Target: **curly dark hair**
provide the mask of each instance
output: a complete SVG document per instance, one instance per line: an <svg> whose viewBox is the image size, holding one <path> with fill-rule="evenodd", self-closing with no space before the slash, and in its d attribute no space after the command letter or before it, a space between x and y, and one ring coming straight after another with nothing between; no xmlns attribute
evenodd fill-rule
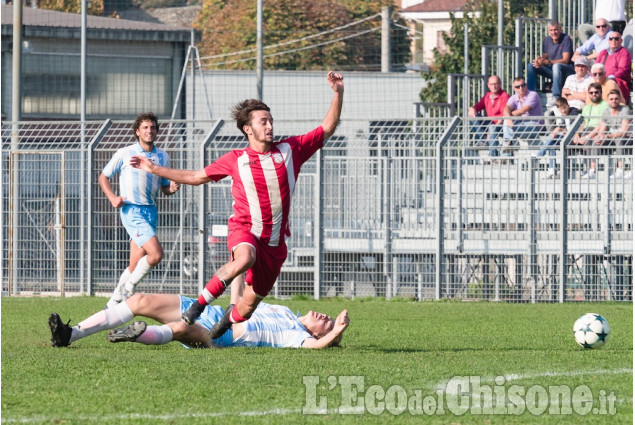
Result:
<svg viewBox="0 0 635 425"><path fill-rule="evenodd" d="M138 115L133 125L132 131L136 138L138 139L136 132L139 128L142 122L145 121L153 121L156 127L158 134L159 128L159 124L157 116L153 113L151 112L147 112Z"/></svg>
<svg viewBox="0 0 635 425"><path fill-rule="evenodd" d="M262 110L270 112L270 108L266 104L259 100L255 99L247 99L235 105L231 110L232 116L236 121L237 128L247 137L247 135L243 129L244 126L250 124L251 114L252 112Z"/></svg>

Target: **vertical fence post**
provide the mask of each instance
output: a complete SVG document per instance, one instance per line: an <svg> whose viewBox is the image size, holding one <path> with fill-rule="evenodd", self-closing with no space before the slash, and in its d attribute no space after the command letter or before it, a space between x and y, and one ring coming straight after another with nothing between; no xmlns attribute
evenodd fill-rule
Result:
<svg viewBox="0 0 635 425"><path fill-rule="evenodd" d="M437 190L436 195L436 253L435 276L435 299L441 299L441 283L443 276L443 270L442 266L444 251L444 212L443 208L444 202L444 181L443 177L444 167L444 155L443 150L450 138L453 134L460 121L459 117L456 115L441 137L436 147L436 186Z"/></svg>
<svg viewBox="0 0 635 425"><path fill-rule="evenodd" d="M87 182L87 209L86 215L87 221L86 225L87 241L87 247L86 258L88 258L86 266L86 293L93 296L93 257L92 252L93 236L92 232L93 228L93 196L92 185L95 180L93 173L93 164L94 150L103 138L108 130L112 125L112 120L106 119L88 145L87 160L87 173L88 177Z"/></svg>
<svg viewBox="0 0 635 425"><path fill-rule="evenodd" d="M199 198L198 217L198 245L199 250L198 261L198 290L199 294L203 290L207 274L206 265L207 265L206 258L208 248L205 237L206 233L205 229L207 224L206 217L211 211L207 212L207 193L210 189L209 185L202 185ZM207 159L205 154L208 147L224 125L224 120L219 119L204 137L199 147L200 167L203 168ZM182 286L179 291L183 292Z"/></svg>
<svg viewBox="0 0 635 425"><path fill-rule="evenodd" d="M322 148L315 153L316 162L314 184L314 205L317 205L314 209L314 224L313 228L314 250L314 268L313 272L314 276L313 298L317 300L320 298L320 290L322 283L323 273L322 275L323 261L323 216L324 206L323 195L322 176L327 174L323 171L325 164Z"/></svg>

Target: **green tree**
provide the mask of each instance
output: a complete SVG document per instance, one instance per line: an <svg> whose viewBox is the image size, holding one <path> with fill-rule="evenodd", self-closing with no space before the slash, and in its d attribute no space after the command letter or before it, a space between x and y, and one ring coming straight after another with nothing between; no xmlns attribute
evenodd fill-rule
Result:
<svg viewBox="0 0 635 425"><path fill-rule="evenodd" d="M81 0L40 0L39 7L43 9L74 13L81 13ZM88 7L87 14L101 16L104 11L104 4L103 0L94 0L89 2L88 3Z"/></svg>
<svg viewBox="0 0 635 425"><path fill-rule="evenodd" d="M345 0L341 1L323 0L265 0L263 6L263 24L264 66L269 69L313 70L330 68L364 70L380 68L381 36L379 31L367 31L381 26L380 18L361 22L356 25L336 31L334 29L379 13L383 6L392 4L391 0ZM205 0L195 26L203 33L199 46L202 56L210 58L206 62L208 66L235 69L254 69L256 65L254 58L256 46L256 0ZM403 42L407 37L406 31L396 27L392 37L402 41L401 47L393 51L393 57L404 65L409 59L408 44ZM313 36L322 32L326 33L318 37Z"/></svg>
<svg viewBox="0 0 635 425"><path fill-rule="evenodd" d="M447 102L447 75L454 73L464 73L464 25L468 24L468 73L475 74L481 74L481 45L496 45L498 31L497 26L498 2L488 0L467 0L463 18L456 18L454 14L450 13L451 27L450 32L442 34L447 50L444 54L436 48L433 51L434 63L430 70L421 74L427 85L420 93L420 97L423 102ZM504 45L513 45L515 32L514 19L521 14L530 17L544 16L547 5L544 0L522 1L507 1L503 3L505 24L503 34Z"/></svg>

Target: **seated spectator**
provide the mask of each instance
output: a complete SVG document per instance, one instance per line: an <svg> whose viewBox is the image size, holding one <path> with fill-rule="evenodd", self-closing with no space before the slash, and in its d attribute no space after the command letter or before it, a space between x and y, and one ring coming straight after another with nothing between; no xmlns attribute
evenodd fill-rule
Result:
<svg viewBox="0 0 635 425"><path fill-rule="evenodd" d="M608 94L611 90L616 89L620 90L618 84L613 80L607 78L607 74L604 65L600 63L595 63L591 68L591 74L594 81L595 82L601 85L604 98L605 101L608 101ZM628 104L624 98L621 94L620 104ZM592 103L587 91L587 97L586 104Z"/></svg>
<svg viewBox="0 0 635 425"><path fill-rule="evenodd" d="M544 123L541 118L543 113L539 95L534 91L529 90L523 77L516 77L513 82L515 94L510 97L504 111L504 116L509 117L534 117L537 119L529 120L512 120L508 119L504 121L503 130L503 135L504 143L502 156L511 156L512 154L509 148L515 135L529 140L537 137ZM496 145L490 145L490 156L498 156L498 152L496 148L497 142Z"/></svg>
<svg viewBox="0 0 635 425"><path fill-rule="evenodd" d="M537 91L537 75L541 75L552 80L552 92L553 96L551 100L547 105L549 108L555 104L555 98L561 96L561 91L566 77L574 73L574 68L571 64L571 58L573 54L573 44L571 39L568 35L563 33L560 24L556 20L551 20L548 25L549 35L543 40L542 47L542 55L534 59L531 63L527 65L527 81L530 91Z"/></svg>
<svg viewBox="0 0 635 425"><path fill-rule="evenodd" d="M631 55L626 48L622 47L622 38L620 33L613 31L609 33L609 48L600 52L595 63L600 63L604 64L605 70L608 78L615 81L618 85L624 99L630 99L630 91L632 88L632 60Z"/></svg>
<svg viewBox="0 0 635 425"><path fill-rule="evenodd" d="M595 59L601 51L606 49L609 47L608 38L610 27L609 23L605 18L600 18L595 21L595 33L583 44L575 50L572 60L575 61L584 55L589 60Z"/></svg>
<svg viewBox="0 0 635 425"><path fill-rule="evenodd" d="M469 108L468 115L472 118L476 117L479 112L485 111L487 117L502 117L505 106L509 98L509 94L502 89L500 77L493 75L489 77L487 84L489 91L474 105ZM490 121L477 121L473 128L476 133L477 140L481 140L486 137L489 145L499 137L502 128L502 124L501 120L492 120Z"/></svg>
<svg viewBox="0 0 635 425"><path fill-rule="evenodd" d="M595 139L596 145L616 147L616 155L623 156L632 154L632 148L623 148L626 146L632 146L633 142L631 125L632 119L632 112L628 106L619 104L620 94L619 90L613 90L609 93L608 100L609 107L602 113L601 120L598 126L595 130L598 135ZM619 158L617 167L611 178L624 178L623 161Z"/></svg>
<svg viewBox="0 0 635 425"><path fill-rule="evenodd" d="M570 130L575 119L574 117L580 114L580 110L574 107L570 107L566 99L562 97L556 98L556 105L562 117L555 128L551 132L549 138L544 142L537 154L537 157L543 157L548 150L551 157L555 156L555 151L552 146L559 144L566 132ZM557 178L558 173L555 167L555 159L551 158L549 162L549 167L545 178Z"/></svg>
<svg viewBox="0 0 635 425"><path fill-rule="evenodd" d="M567 101L570 106L580 110L586 105L587 91L588 85L594 81L589 71L589 67L587 59L581 55L574 63L575 74L567 77L562 91L562 95Z"/></svg>
<svg viewBox="0 0 635 425"><path fill-rule="evenodd" d="M625 27L626 22L624 6L625 0L596 0L595 7L595 17L596 21L601 18L603 18L609 22L613 30L622 33ZM584 43L593 35L594 31L593 24L584 23L578 26L578 36L581 43Z"/></svg>
<svg viewBox="0 0 635 425"><path fill-rule="evenodd" d="M599 83L595 82L589 85L588 90L588 95L591 101L582 111L581 115L585 118L585 124L583 130L574 137L572 144L587 148L583 151L590 156L592 153L590 148L595 144L595 140L598 136L596 129L600 122L602 114L609 106L607 102L602 99L602 87ZM596 176L596 161L591 158L588 170L582 176L583 179L594 179Z"/></svg>

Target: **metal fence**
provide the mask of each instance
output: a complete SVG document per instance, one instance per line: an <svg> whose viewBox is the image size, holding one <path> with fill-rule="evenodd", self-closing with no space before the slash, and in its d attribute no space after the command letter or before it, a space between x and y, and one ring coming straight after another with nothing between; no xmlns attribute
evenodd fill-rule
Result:
<svg viewBox="0 0 635 425"><path fill-rule="evenodd" d="M632 153L612 146L582 149L569 144L554 147L554 156L536 156L552 130L552 120L530 128L526 119L514 119L515 136L508 145L489 146L483 135L485 120L425 116L388 121L344 121L324 148L304 165L294 192L288 257L274 290L275 297L303 294L315 296L448 298L535 302L610 300L632 300L633 217ZM108 294L128 262L128 238L117 214L98 187L97 177L115 150L133 142L130 122L38 122L4 123L2 127L2 294ZM160 197L158 235L165 252L163 261L141 282L140 291L196 294L217 267L227 261L226 222L232 210L229 180L197 187L184 187L173 197ZM174 121L162 123L158 145L170 153L175 168L199 169L229 150L243 147L245 142L234 126L218 121ZM316 122L276 120L276 132L281 136L303 133L315 126ZM592 159L597 163L596 179L581 178ZM559 179L546 178L551 158L560 169ZM579 119L563 140L568 142L583 123ZM619 165L627 178L611 178Z"/></svg>

